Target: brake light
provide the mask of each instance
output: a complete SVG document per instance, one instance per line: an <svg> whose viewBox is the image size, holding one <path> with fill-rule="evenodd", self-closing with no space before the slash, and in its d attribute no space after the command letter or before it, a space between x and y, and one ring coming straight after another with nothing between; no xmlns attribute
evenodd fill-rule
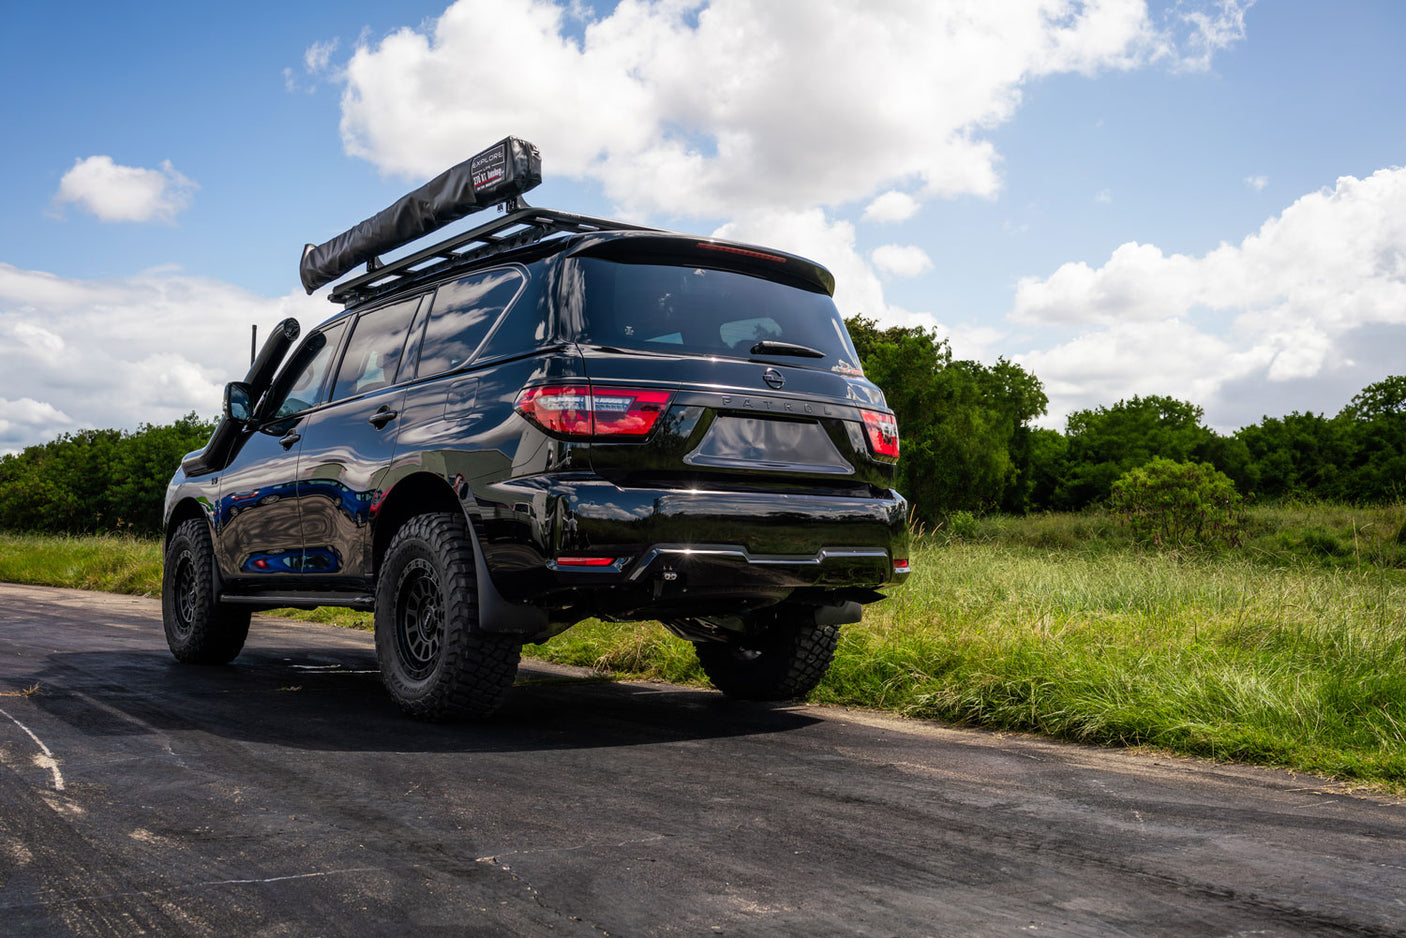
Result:
<svg viewBox="0 0 1406 938"><path fill-rule="evenodd" d="M899 459L900 449L896 418L891 414L874 411L862 410L870 448L875 455L883 458L895 460Z"/></svg>
<svg viewBox="0 0 1406 938"><path fill-rule="evenodd" d="M746 257L778 263L785 264L787 259L783 257L758 251L709 242L698 242L697 247L702 249Z"/></svg>
<svg viewBox="0 0 1406 938"><path fill-rule="evenodd" d="M908 558L897 558L893 560L893 570L895 575L906 575L910 573L910 564Z"/></svg>
<svg viewBox="0 0 1406 938"><path fill-rule="evenodd" d="M518 412L545 430L579 438L602 437L643 437L650 432L660 416L667 408L673 392L655 390L590 386L585 384L526 388L519 394L515 407Z"/></svg>

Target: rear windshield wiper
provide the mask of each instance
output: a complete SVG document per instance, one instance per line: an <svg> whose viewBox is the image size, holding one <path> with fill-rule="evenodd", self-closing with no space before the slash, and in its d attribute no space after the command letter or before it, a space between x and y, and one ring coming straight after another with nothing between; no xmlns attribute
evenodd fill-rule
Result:
<svg viewBox="0 0 1406 938"><path fill-rule="evenodd" d="M753 355L765 354L811 358L827 358L827 353L808 346L793 343L778 341L764 340L756 343L750 348L749 353Z"/></svg>

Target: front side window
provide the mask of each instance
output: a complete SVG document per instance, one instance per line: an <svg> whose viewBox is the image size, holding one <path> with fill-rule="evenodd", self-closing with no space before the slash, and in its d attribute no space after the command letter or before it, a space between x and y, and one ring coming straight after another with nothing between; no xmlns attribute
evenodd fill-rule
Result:
<svg viewBox="0 0 1406 938"><path fill-rule="evenodd" d="M421 350L417 377L423 378L457 369L470 361L500 315L513 299L523 283L522 273L514 268L479 273L440 287L436 293Z"/></svg>
<svg viewBox="0 0 1406 938"><path fill-rule="evenodd" d="M272 419L278 420L307 410L323 402L327 374L345 325L345 321L335 323L323 330L315 333L294 353L272 391L269 407L273 407Z"/></svg>
<svg viewBox="0 0 1406 938"><path fill-rule="evenodd" d="M419 303L419 297L362 314L356 322L344 353L331 399L338 400L380 389L396 382L406 338Z"/></svg>

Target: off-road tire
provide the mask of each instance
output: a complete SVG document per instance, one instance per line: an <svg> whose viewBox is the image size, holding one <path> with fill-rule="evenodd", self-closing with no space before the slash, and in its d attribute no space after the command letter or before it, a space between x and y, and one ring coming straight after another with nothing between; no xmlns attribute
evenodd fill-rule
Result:
<svg viewBox="0 0 1406 938"><path fill-rule="evenodd" d="M215 597L214 552L209 530L202 519L189 519L178 526L168 542L165 553L162 583L163 626L170 650L178 661L191 664L212 665L229 663L240 653L247 637L251 615L249 611L220 604Z"/></svg>
<svg viewBox="0 0 1406 938"><path fill-rule="evenodd" d="M769 625L753 634L725 641L695 642L695 651L700 664L714 686L726 695L737 699L767 701L801 699L808 695L825 675L833 659L839 636L838 625L817 626L800 620L800 615L781 611Z"/></svg>
<svg viewBox="0 0 1406 938"><path fill-rule="evenodd" d="M481 718L492 714L503 702L516 676L522 646L517 638L478 630L478 608L473 546L464 517L453 513L430 513L411 518L393 537L378 574L375 608L375 639L382 680L397 705L410 716L429 721Z"/></svg>

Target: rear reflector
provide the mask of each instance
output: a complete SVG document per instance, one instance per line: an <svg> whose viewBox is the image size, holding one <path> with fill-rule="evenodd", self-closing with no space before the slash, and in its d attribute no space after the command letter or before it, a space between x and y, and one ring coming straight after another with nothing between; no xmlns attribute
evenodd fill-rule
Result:
<svg viewBox="0 0 1406 938"><path fill-rule="evenodd" d="M643 437L650 432L660 416L667 408L672 392L655 390L590 386L586 384L526 388L519 394L515 407L520 414L546 430L578 438L607 437Z"/></svg>
<svg viewBox="0 0 1406 938"><path fill-rule="evenodd" d="M898 430L895 417L891 414L863 409L862 413L866 428L870 449L877 456L887 459L897 460L900 452Z"/></svg>
<svg viewBox="0 0 1406 938"><path fill-rule="evenodd" d="M909 559L893 559L893 570L895 574L907 574L910 572Z"/></svg>
<svg viewBox="0 0 1406 938"><path fill-rule="evenodd" d="M613 565L616 561L615 557L607 557L563 556L556 559L556 565L561 566L584 567L601 567Z"/></svg>

